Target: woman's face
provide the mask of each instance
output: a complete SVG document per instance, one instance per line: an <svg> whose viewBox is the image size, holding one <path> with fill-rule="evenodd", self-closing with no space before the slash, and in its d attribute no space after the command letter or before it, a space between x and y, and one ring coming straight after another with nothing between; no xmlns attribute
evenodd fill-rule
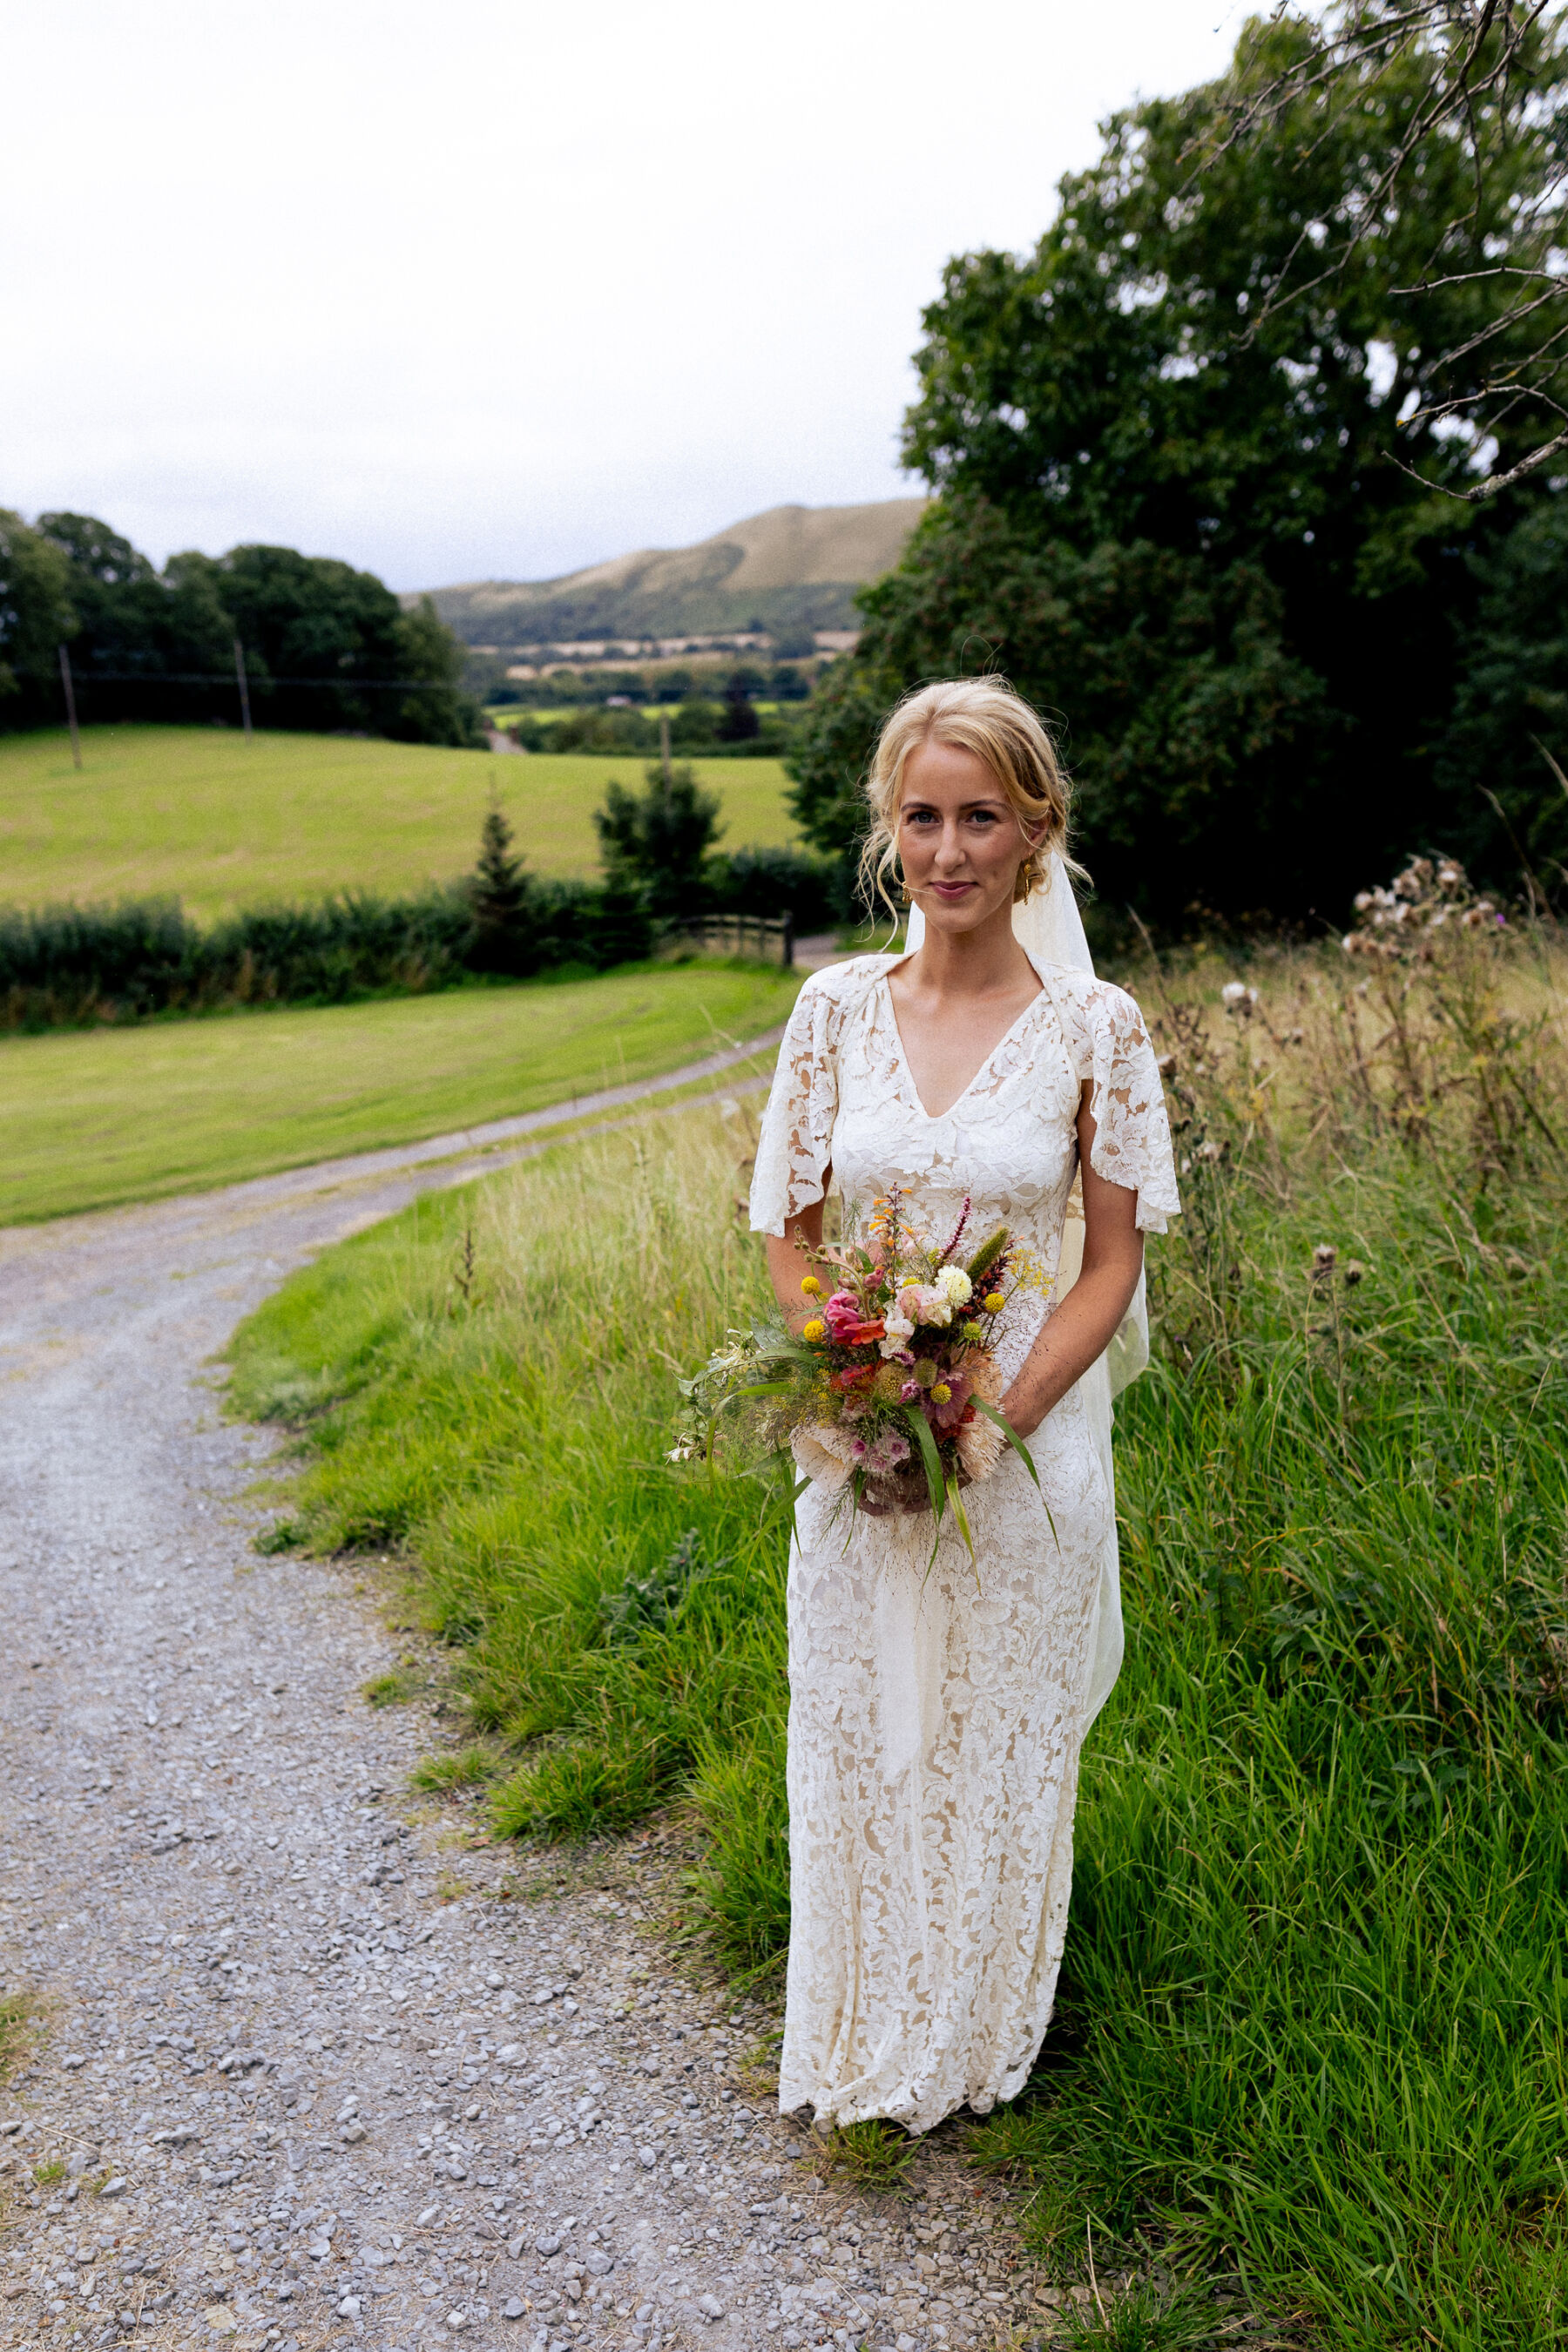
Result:
<svg viewBox="0 0 1568 2352"><path fill-rule="evenodd" d="M933 929L952 932L969 931L1013 903L1018 866L1031 846L1000 783L976 753L935 740L927 740L905 762L895 837L907 888Z"/></svg>

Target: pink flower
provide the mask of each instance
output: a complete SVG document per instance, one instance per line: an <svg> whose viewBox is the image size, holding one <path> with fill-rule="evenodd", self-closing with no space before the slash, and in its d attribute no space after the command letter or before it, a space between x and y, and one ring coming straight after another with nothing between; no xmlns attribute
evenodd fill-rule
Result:
<svg viewBox="0 0 1568 2352"><path fill-rule="evenodd" d="M823 1311L834 1339L843 1344L847 1332L861 1326L864 1318L860 1302L853 1294L840 1289L829 1297Z"/></svg>

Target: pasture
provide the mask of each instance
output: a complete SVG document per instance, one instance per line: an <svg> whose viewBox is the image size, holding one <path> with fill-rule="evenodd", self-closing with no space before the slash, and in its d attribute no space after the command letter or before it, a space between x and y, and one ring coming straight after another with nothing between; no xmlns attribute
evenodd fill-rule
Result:
<svg viewBox="0 0 1568 2352"><path fill-rule="evenodd" d="M726 1045L757 1036L786 1019L799 975L700 963L674 969L633 969L595 979L464 989L433 996L314 1009L236 1013L127 1028L0 1039L0 1120L6 1144L0 1168L0 1223L26 1222L224 1184L346 1153L379 1149L535 1109L619 1083L660 1075Z"/></svg>
<svg viewBox="0 0 1568 2352"><path fill-rule="evenodd" d="M398 895L471 869L489 791L498 789L531 870L542 877L594 876L599 868L593 814L611 776L636 786L645 755L500 755L360 739L258 732L248 748L237 730L120 725L82 730L83 772L76 772L64 730L0 739L0 899L18 905L176 895L200 921L265 901L308 899L349 887ZM796 839L777 762L700 757L692 764L724 801L724 847L785 845Z"/></svg>

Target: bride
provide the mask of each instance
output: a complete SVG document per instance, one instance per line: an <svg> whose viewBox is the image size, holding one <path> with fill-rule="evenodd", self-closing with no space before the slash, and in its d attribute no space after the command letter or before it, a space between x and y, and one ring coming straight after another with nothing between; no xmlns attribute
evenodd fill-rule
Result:
<svg viewBox="0 0 1568 2352"><path fill-rule="evenodd" d="M921 2133L963 2105L982 2113L1022 2089L1047 2028L1067 1923L1079 1756L1085 1732L1115 1680L1122 1647L1110 1443L1111 1387L1147 1361L1142 1238L1179 1210L1161 1080L1136 1003L1093 974L1065 862L1067 790L1040 720L1007 686L993 678L932 685L907 698L886 721L867 783L872 821L862 869L882 889L898 874L911 907L906 955L867 955L813 976L802 989L782 1048L758 1150L750 1208L780 1301L795 1316L830 1184L864 1225L874 1199L897 1182L922 1224L951 1231L967 1195L977 1236L1005 1223L1057 1276L1000 1344L1004 1415L1030 1448L1040 1486L1012 1450L965 1497L977 1559L947 1532L930 1568L930 1520L844 1513L826 1486L801 1495L788 1575L792 1926L780 2104L843 2124L883 2116Z"/></svg>

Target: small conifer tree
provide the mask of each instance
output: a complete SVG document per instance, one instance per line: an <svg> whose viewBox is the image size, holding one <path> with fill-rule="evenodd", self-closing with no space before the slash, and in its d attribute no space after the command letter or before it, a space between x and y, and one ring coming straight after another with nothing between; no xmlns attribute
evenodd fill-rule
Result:
<svg viewBox="0 0 1568 2352"><path fill-rule="evenodd" d="M483 823L479 857L469 886L476 936L472 960L477 969L512 973L524 969L531 887L521 858L512 853L513 834L494 788Z"/></svg>

